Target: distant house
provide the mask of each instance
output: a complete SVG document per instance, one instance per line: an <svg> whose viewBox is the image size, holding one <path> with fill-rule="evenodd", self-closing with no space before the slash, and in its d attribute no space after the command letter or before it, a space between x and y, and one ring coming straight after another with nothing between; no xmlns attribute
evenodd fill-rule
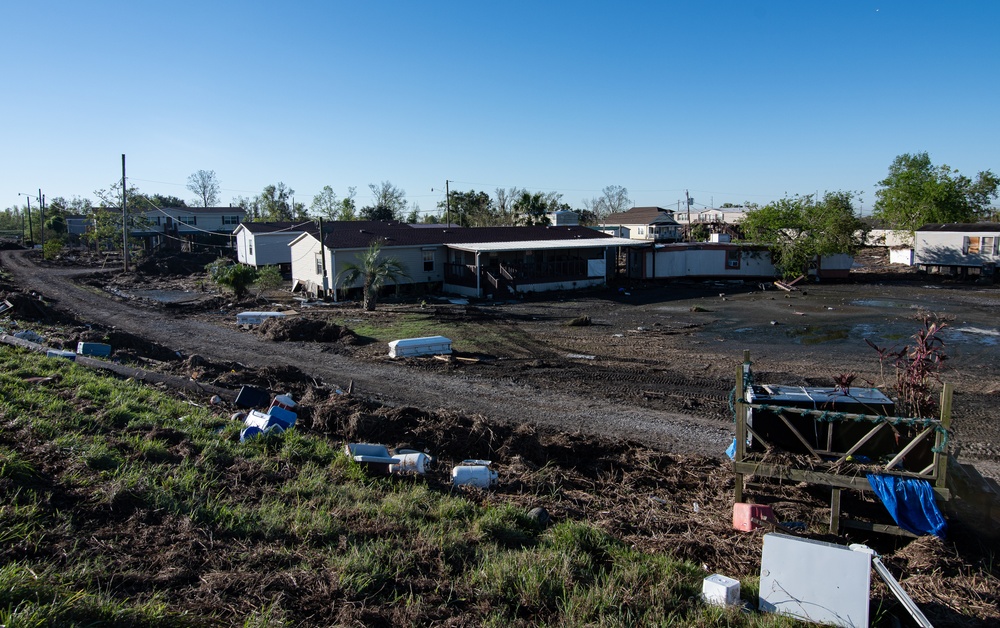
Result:
<svg viewBox="0 0 1000 628"><path fill-rule="evenodd" d="M407 275L402 284L467 296L512 295L521 293L602 285L613 271L617 247L634 243L578 226L483 227L479 228L416 228L397 222L358 221L349 223L336 223L328 230L325 224L322 247L317 232L304 233L290 243L292 266L293 290L301 290L316 296L333 295L337 278L348 264L355 264L373 242L380 242L383 254L399 260Z"/></svg>
<svg viewBox="0 0 1000 628"><path fill-rule="evenodd" d="M626 274L629 278L650 280L685 278L699 279L744 280L774 279L778 274L768 246L740 244L722 241L709 243L674 243L629 250ZM837 254L819 257L809 268L808 275L821 279L842 279L847 277L853 262L853 255Z"/></svg>
<svg viewBox="0 0 1000 628"><path fill-rule="evenodd" d="M275 265L284 273L291 273L291 252L288 244L307 231L319 231L316 223L310 220L302 222L256 222L240 223L233 232L236 242L237 258L239 262L256 267Z"/></svg>
<svg viewBox="0 0 1000 628"><path fill-rule="evenodd" d="M547 214L551 226L574 226L579 225L579 216L576 212L569 210L560 210Z"/></svg>
<svg viewBox="0 0 1000 628"><path fill-rule="evenodd" d="M234 245L233 230L245 220L246 211L238 207L169 207L146 210L141 213L141 224L132 230L132 236L143 240L145 246L149 251L164 248L187 251L206 250L224 251L232 249Z"/></svg>
<svg viewBox="0 0 1000 628"><path fill-rule="evenodd" d="M913 263L921 270L932 272L960 275L981 275L995 277L995 269L1000 259L1000 223L951 223L947 224L931 224L921 227L914 232L913 252Z"/></svg>
<svg viewBox="0 0 1000 628"><path fill-rule="evenodd" d="M627 211L611 214L601 221L598 229L618 237L647 242L675 242L680 240L682 235L681 227L675 218L672 210L659 207L636 207Z"/></svg>

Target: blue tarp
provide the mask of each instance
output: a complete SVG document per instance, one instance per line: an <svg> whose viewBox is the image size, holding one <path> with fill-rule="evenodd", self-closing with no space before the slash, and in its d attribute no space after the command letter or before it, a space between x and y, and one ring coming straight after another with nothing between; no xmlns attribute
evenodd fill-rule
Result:
<svg viewBox="0 0 1000 628"><path fill-rule="evenodd" d="M925 480L888 475L868 474L867 478L873 490L883 503L898 526L907 531L917 535L932 534L944 538L947 525L934 499L934 494L930 483Z"/></svg>

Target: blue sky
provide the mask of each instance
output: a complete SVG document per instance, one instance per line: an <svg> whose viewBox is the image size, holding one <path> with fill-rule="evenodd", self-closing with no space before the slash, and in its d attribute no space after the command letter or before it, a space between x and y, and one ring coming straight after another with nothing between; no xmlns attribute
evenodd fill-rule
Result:
<svg viewBox="0 0 1000 628"><path fill-rule="evenodd" d="M928 151L934 164L946 164L971 177L982 170L1000 171L1000 36L1000 3L923 1L555 2L141 2L38 2L0 4L0 76L6 92L0 102L4 149L0 158L0 208L25 202L18 192L89 197L119 179L124 152L129 180L145 192L193 198L184 183L197 169L214 170L222 186L222 205L281 181L306 205L327 184L341 196L355 186L360 207L370 199L369 184L390 180L425 212L435 211L447 178L459 190L520 186L533 191L557 191L575 208L610 184L625 186L636 204L674 207L687 189L698 205L772 201L783 196L837 190L860 191L866 209L895 155Z"/></svg>

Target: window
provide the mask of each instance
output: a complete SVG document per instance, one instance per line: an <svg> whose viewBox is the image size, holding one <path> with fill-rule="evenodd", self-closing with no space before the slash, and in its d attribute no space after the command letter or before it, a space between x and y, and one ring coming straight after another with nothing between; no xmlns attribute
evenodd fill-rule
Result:
<svg viewBox="0 0 1000 628"><path fill-rule="evenodd" d="M423 270L426 272L434 272L434 250L423 250Z"/></svg>
<svg viewBox="0 0 1000 628"><path fill-rule="evenodd" d="M197 221L196 216L190 215L192 216L178 216L177 220L180 223L188 225L196 225Z"/></svg>
<svg viewBox="0 0 1000 628"><path fill-rule="evenodd" d="M997 255L997 238L992 236L988 237L982 237L982 250L983 254L992 255Z"/></svg>
<svg viewBox="0 0 1000 628"><path fill-rule="evenodd" d="M322 276L323 274L323 260L322 253L319 252L315 253L316 274Z"/></svg>
<svg viewBox="0 0 1000 628"><path fill-rule="evenodd" d="M236 225L240 224L240 217L237 215L233 215L229 216L225 215L222 218L222 225Z"/></svg>
<svg viewBox="0 0 1000 628"><path fill-rule="evenodd" d="M152 225L156 226L160 226L160 218L161 217L157 216L151 220Z"/></svg>
<svg viewBox="0 0 1000 628"><path fill-rule="evenodd" d="M252 241L248 241L248 250L250 255L253 255L253 243Z"/></svg>
<svg viewBox="0 0 1000 628"><path fill-rule="evenodd" d="M740 269L740 251L737 249L731 249L726 251L726 269Z"/></svg>

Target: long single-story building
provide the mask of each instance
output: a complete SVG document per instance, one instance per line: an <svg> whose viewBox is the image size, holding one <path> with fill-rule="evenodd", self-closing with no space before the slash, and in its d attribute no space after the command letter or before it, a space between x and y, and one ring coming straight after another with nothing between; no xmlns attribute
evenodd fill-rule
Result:
<svg viewBox="0 0 1000 628"><path fill-rule="evenodd" d="M338 279L349 264L357 264L372 243L380 242L383 254L399 261L407 276L399 282L404 285L420 285L450 293L474 297L495 296L602 285L614 271L618 247L640 244L626 239L616 238L582 226L483 227L479 228L414 228L398 222L358 221L325 225L322 247L317 233L303 233L289 244L291 252L293 288L316 296L335 295L333 290L360 287L342 285Z"/></svg>

